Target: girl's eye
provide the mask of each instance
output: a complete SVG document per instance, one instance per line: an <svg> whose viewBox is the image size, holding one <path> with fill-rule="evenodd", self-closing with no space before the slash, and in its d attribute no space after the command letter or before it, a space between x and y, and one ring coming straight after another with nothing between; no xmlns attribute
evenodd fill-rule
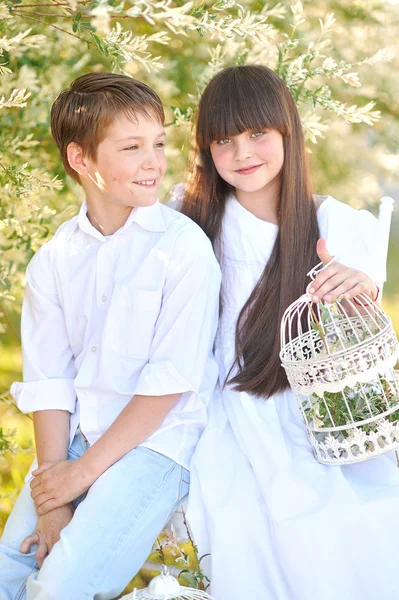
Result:
<svg viewBox="0 0 399 600"><path fill-rule="evenodd" d="M253 132L251 135L252 138L258 138L264 135L264 132L262 131L258 131L260 132Z"/></svg>
<svg viewBox="0 0 399 600"><path fill-rule="evenodd" d="M156 148L164 148L165 144L164 142L160 142L156 144Z"/></svg>
<svg viewBox="0 0 399 600"><path fill-rule="evenodd" d="M217 142L219 145L225 145L231 142L231 139L229 138L225 138L220 140Z"/></svg>
<svg viewBox="0 0 399 600"><path fill-rule="evenodd" d="M134 146L130 146L123 149L124 150L128 151L131 150L135 150L139 147L136 145L132 145Z"/></svg>

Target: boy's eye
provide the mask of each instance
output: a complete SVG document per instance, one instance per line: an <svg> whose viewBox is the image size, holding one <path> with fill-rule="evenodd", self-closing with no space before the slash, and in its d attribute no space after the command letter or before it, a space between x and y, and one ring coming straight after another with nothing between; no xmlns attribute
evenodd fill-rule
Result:
<svg viewBox="0 0 399 600"><path fill-rule="evenodd" d="M128 151L130 150L134 150L138 148L138 146L136 145L132 145L134 146L130 146L123 149L124 150Z"/></svg>
<svg viewBox="0 0 399 600"><path fill-rule="evenodd" d="M223 145L227 144L231 142L231 139L229 138L224 138L222 139L217 141L217 142L219 145Z"/></svg>
<svg viewBox="0 0 399 600"><path fill-rule="evenodd" d="M264 132L262 131L258 131L260 132L253 132L251 135L252 138L258 138L264 135Z"/></svg>
<svg viewBox="0 0 399 600"><path fill-rule="evenodd" d="M165 144L164 142L160 142L156 144L156 147L158 148L162 148L166 145Z"/></svg>

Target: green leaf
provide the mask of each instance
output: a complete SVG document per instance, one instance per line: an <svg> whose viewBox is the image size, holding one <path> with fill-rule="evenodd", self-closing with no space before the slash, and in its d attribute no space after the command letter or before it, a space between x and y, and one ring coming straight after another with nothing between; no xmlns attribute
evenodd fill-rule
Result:
<svg viewBox="0 0 399 600"><path fill-rule="evenodd" d="M206 557L211 555L211 553L209 553L202 555L199 559L199 565L203 559L206 558Z"/></svg>
<svg viewBox="0 0 399 600"><path fill-rule="evenodd" d="M88 22L81 22L80 24L81 28L83 28L89 31L95 31L95 28Z"/></svg>
<svg viewBox="0 0 399 600"><path fill-rule="evenodd" d="M180 580L186 585L191 588L198 589L198 584L196 578L193 573L188 572L184 572L182 571L179 576Z"/></svg>
<svg viewBox="0 0 399 600"><path fill-rule="evenodd" d="M99 50L103 53L104 49L102 42L100 39L96 34L92 33L91 32L91 36L93 40L96 44Z"/></svg>

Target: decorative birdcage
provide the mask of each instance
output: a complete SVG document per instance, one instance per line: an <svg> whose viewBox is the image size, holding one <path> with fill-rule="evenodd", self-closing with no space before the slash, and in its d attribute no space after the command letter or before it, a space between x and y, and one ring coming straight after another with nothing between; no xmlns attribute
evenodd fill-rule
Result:
<svg viewBox="0 0 399 600"><path fill-rule="evenodd" d="M208 600L217 600L204 591L197 589L181 586L175 577L170 575L167 567L163 566L161 574L153 578L150 582L148 588L140 590L135 590L131 593L123 597L121 600Z"/></svg>
<svg viewBox="0 0 399 600"><path fill-rule="evenodd" d="M288 307L284 314L281 325L281 347L280 358L290 384L298 400L300 409L316 459L324 464L345 464L363 461L399 448L399 388L394 369L398 356L399 347L390 319L379 306L363 293L352 299L339 298L331 303L323 301L314 304L307 288L306 293ZM320 264L309 273L312 280L324 267Z"/></svg>

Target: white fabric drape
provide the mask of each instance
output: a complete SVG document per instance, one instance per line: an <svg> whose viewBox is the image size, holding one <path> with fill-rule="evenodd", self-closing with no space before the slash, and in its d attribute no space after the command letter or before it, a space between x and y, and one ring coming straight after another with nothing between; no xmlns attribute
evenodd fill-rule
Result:
<svg viewBox="0 0 399 600"><path fill-rule="evenodd" d="M265 401L219 386L210 405L209 423L195 452L191 467L191 484L188 518L201 554L212 553L204 563L212 581L211 592L218 600L390 600L399 596L397 547L399 543L399 470L393 455L387 455L361 463L342 467L321 465L314 459L294 396L290 390ZM222 234L221 259L224 306L216 343L216 352L222 383L231 365L234 355L235 323L241 308L251 292L269 258L277 232L277 226L258 220L232 197L228 203ZM321 235L326 238L330 252L335 253L341 262L365 272L377 282L385 280L385 266L380 256L380 235L378 221L367 211L357 211L327 196L318 212Z"/></svg>

